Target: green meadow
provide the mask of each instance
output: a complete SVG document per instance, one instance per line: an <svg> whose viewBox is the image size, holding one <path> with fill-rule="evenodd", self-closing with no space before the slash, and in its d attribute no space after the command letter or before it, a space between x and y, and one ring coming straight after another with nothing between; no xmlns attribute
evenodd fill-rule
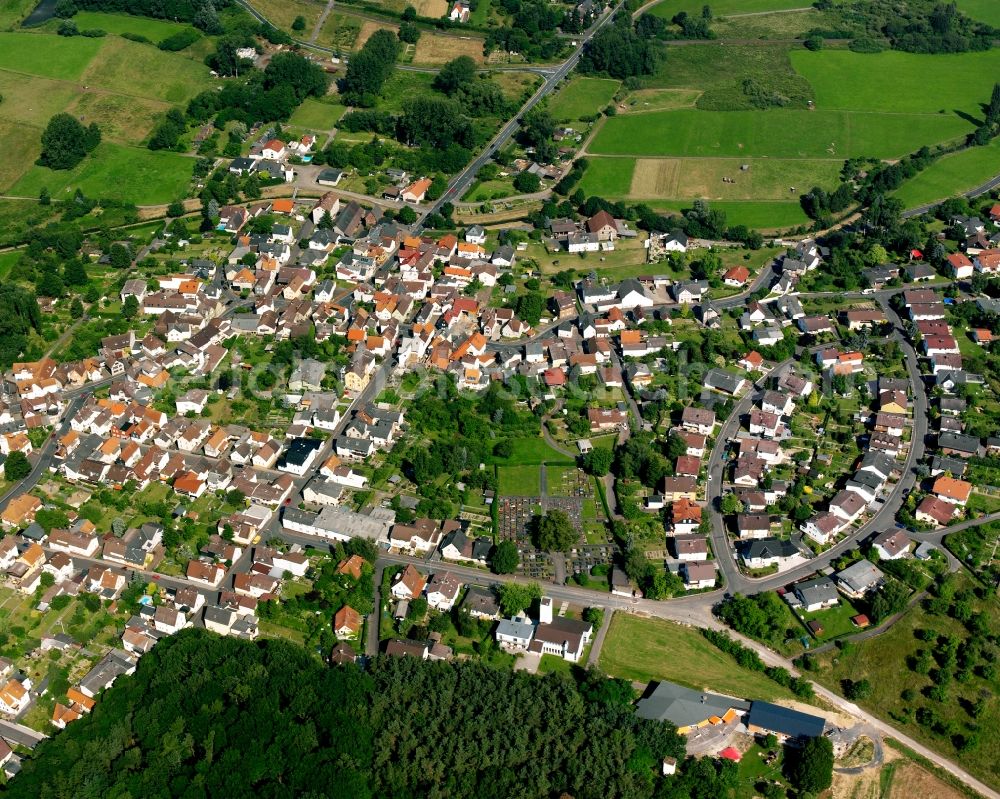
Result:
<svg viewBox="0 0 1000 799"><path fill-rule="evenodd" d="M926 55L891 51L874 54L860 54L845 50L824 50L817 53L802 49L790 51L792 66L813 86L817 108L823 110L871 111L886 115L893 113L939 114L955 116L957 110L980 118L980 105L988 101L994 83L1000 75L1000 49L974 53Z"/></svg>
<svg viewBox="0 0 1000 799"><path fill-rule="evenodd" d="M67 199L79 188L87 196L95 198L112 198L141 205L167 203L184 195L191 180L195 159L167 151L154 152L144 148L107 143L103 143L73 170L52 170L32 164L26 173L8 190L13 196L36 197L44 186L55 199Z"/></svg>
<svg viewBox="0 0 1000 799"><path fill-rule="evenodd" d="M969 122L953 115L853 113L842 111L772 109L757 111L707 112L694 108L618 116L608 119L589 147L593 154L652 156L710 156L844 159L857 156L898 157L922 146L960 137L970 130Z"/></svg>
<svg viewBox="0 0 1000 799"><path fill-rule="evenodd" d="M1000 139L995 139L986 147L974 147L943 157L899 188L894 194L909 208L958 195L972 188L983 184L1000 172Z"/></svg>
<svg viewBox="0 0 1000 799"><path fill-rule="evenodd" d="M575 77L564 85L549 102L548 110L554 119L572 122L577 120L581 117L593 115L601 110L609 104L620 86L620 82L616 80L582 77Z"/></svg>
<svg viewBox="0 0 1000 799"><path fill-rule="evenodd" d="M718 17L722 16L784 10L801 8L808 5L800 0L719 0L710 4L714 16ZM648 13L669 19L679 12L684 11L690 14L700 14L702 8L705 4L700 0L664 0L651 8Z"/></svg>
<svg viewBox="0 0 1000 799"><path fill-rule="evenodd" d="M151 152L142 146L153 127L169 108L182 105L198 92L215 85L206 66L180 54L161 51L154 46L111 36L102 38L66 37L40 31L0 33L0 92L5 100L0 106L0 141L7 155L0 167L0 190L13 196L36 197L44 186L56 198L80 189L90 197L116 199L144 205L166 203L186 193L195 160L175 153ZM42 131L52 115L65 111L87 123L96 122L101 129L103 144L72 171L53 171L36 165ZM172 23L118 15L95 14L86 16L78 24L109 29L115 21L120 31L160 37L183 27Z"/></svg>
<svg viewBox="0 0 1000 799"><path fill-rule="evenodd" d="M80 30L97 29L103 30L110 34L120 35L124 33L143 36L156 43L179 32L190 29L191 25L127 14L80 11L72 18Z"/></svg>

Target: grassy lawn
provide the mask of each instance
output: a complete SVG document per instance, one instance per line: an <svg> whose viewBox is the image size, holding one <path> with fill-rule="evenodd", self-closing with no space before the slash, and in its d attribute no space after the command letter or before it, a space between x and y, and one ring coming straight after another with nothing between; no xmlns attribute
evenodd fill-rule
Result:
<svg viewBox="0 0 1000 799"><path fill-rule="evenodd" d="M970 510L985 514L991 514L1000 510L1000 497L977 493L973 493L970 497L967 506Z"/></svg>
<svg viewBox="0 0 1000 799"><path fill-rule="evenodd" d="M561 87L549 103L549 111L554 119L572 122L582 117L597 113L609 104L621 83L616 80L582 77L575 77Z"/></svg>
<svg viewBox="0 0 1000 799"><path fill-rule="evenodd" d="M7 29L14 26L22 20L31 10L36 4L35 0L0 0L0 29Z"/></svg>
<svg viewBox="0 0 1000 799"><path fill-rule="evenodd" d="M586 170L580 184L580 188L589 196L594 195L608 198L625 197L630 196L634 170L637 159L624 157L620 158L610 158L588 157Z"/></svg>
<svg viewBox="0 0 1000 799"><path fill-rule="evenodd" d="M342 105L323 102L311 98L307 98L294 113L289 121L290 125L313 129L313 130L326 131L332 129L344 114L347 109Z"/></svg>
<svg viewBox="0 0 1000 799"><path fill-rule="evenodd" d="M72 18L80 30L100 29L112 34L121 34L126 33L144 36L152 41L157 43L163 39L190 28L190 25L128 14L104 13L100 12L80 11Z"/></svg>
<svg viewBox="0 0 1000 799"><path fill-rule="evenodd" d="M716 17L728 14L737 14L756 13L777 10L799 8L804 5L800 0L721 0L711 5L713 13ZM669 19L680 11L685 11L690 14L700 14L703 3L696 0L676 0L672 2L662 2L651 8L648 12Z"/></svg>
<svg viewBox="0 0 1000 799"><path fill-rule="evenodd" d="M821 111L832 110L938 114L954 117L957 109L980 117L980 104L988 101L995 77L1000 70L1000 51L994 50L973 53L928 55L891 51L874 54L862 54L844 50L827 50L812 52L803 49L790 52L792 66L814 86L816 107Z"/></svg>
<svg viewBox="0 0 1000 799"><path fill-rule="evenodd" d="M986 147L973 147L958 153L945 156L905 183L893 194L910 208L930 202L954 196L987 181L1000 171L1000 139L994 139Z"/></svg>
<svg viewBox="0 0 1000 799"><path fill-rule="evenodd" d="M810 613L802 613L801 616L805 622L817 621L821 624L823 629L821 633L815 637L820 641L827 641L845 635L857 632L858 628L852 624L851 618L858 614L858 610L851 605L842 595L837 606Z"/></svg>
<svg viewBox="0 0 1000 799"><path fill-rule="evenodd" d="M506 496L539 496L541 492L540 485L540 472L538 466L528 465L522 466L509 466L499 467L499 480L500 494Z"/></svg>
<svg viewBox="0 0 1000 799"><path fill-rule="evenodd" d="M138 96L178 104L183 103L201 91L214 85L207 66L169 52L121 38L98 39L103 45L80 76L80 81L87 86L94 86L132 96ZM67 40L63 37L50 37L61 46ZM46 46L45 50L59 49ZM68 40L75 43L76 37Z"/></svg>
<svg viewBox="0 0 1000 799"><path fill-rule="evenodd" d="M6 278L10 270L20 257L21 253L17 251L10 251L6 252L0 253L0 279Z"/></svg>
<svg viewBox="0 0 1000 799"><path fill-rule="evenodd" d="M56 171L34 165L10 190L15 196L38 196L42 187L48 188L54 199L63 199L79 188L89 197L100 198L109 197L138 204L153 204L166 203L184 194L190 181L194 165L194 159L166 151L155 152L144 149L106 143L102 143L93 154L72 170Z"/></svg>
<svg viewBox="0 0 1000 799"><path fill-rule="evenodd" d="M696 630L666 621L616 614L613 618L600 658L600 667L609 675L637 681L668 680L698 690L706 689L746 698L771 699L791 698L791 694L760 673L740 668L730 656L715 648Z"/></svg>
<svg viewBox="0 0 1000 799"><path fill-rule="evenodd" d="M510 178L500 178L490 181L477 181L473 183L469 192L462 198L469 202L481 202L513 196L517 193Z"/></svg>
<svg viewBox="0 0 1000 799"><path fill-rule="evenodd" d="M733 111L722 113L680 109L679 110L617 116L607 120L588 149L595 154L648 156L667 156L807 158L826 158L840 161L853 156L896 157L910 152L924 145L952 139L969 132L971 125L955 115L854 113L834 110L771 109L766 111Z"/></svg>
<svg viewBox="0 0 1000 799"><path fill-rule="evenodd" d="M619 113L638 113L650 111L672 110L680 108L690 108L694 106L701 92L697 89L642 89L630 93L624 101L625 111L619 109Z"/></svg>
<svg viewBox="0 0 1000 799"><path fill-rule="evenodd" d="M713 202L710 206L714 209L724 210L727 215L727 222L731 225L743 224L753 228L765 229L788 228L807 223L808 219L798 202L761 202ZM691 201L669 201L650 204L658 211L679 211L691 207Z"/></svg>
<svg viewBox="0 0 1000 799"><path fill-rule="evenodd" d="M540 660L538 671L539 674L559 673L569 676L572 672L574 664L560 657L550 654L543 654Z"/></svg>
<svg viewBox="0 0 1000 799"><path fill-rule="evenodd" d="M956 0L957 5L959 10L972 18L992 25L995 27L1000 27L1000 5L993 0Z"/></svg>
<svg viewBox="0 0 1000 799"><path fill-rule="evenodd" d="M57 37L53 35L17 32L0 34L0 68L16 72L74 81L80 78L84 70L101 48L105 40L96 38L76 37Z"/></svg>
<svg viewBox="0 0 1000 799"><path fill-rule="evenodd" d="M324 4L319 2L310 2L310 0L253 0L251 5L277 27L287 31L298 37L308 39L316 22L322 12ZM307 23L305 31L296 33L291 31L291 25L298 16L303 16Z"/></svg>
<svg viewBox="0 0 1000 799"><path fill-rule="evenodd" d="M954 680L950 683L945 701L935 701L924 694L934 685L932 676L920 674L911 668L911 663L921 650L933 652L937 645L935 641L923 642L915 636L918 630L931 629L939 636L948 635L959 641L969 640L970 635L963 625L948 615L931 615L919 604L887 631L876 638L850 645L846 651L834 650L817 656L819 666L818 679L832 688L840 690L842 680L866 677L872 686L872 696L858 703L896 725L903 731L960 763L989 784L997 784L1000 779L1000 769L995 754L1000 728L1000 706L995 700L987 703L983 712L975 721L979 731L980 745L964 752L956 750L951 734L936 733L914 721L921 708L928 708L955 733L968 733L966 724L971 721L968 707L980 697L993 695L996 691L995 679L984 679L976 669L965 682ZM984 603L973 601L973 608L988 613L990 627L995 629L997 609L996 600L991 599ZM961 577L958 584L962 588L971 586L969 578ZM901 697L904 691L912 692L906 700ZM932 656L932 669L939 665Z"/></svg>
<svg viewBox="0 0 1000 799"><path fill-rule="evenodd" d="M503 466L526 465L524 464L537 465L542 463L573 464L572 459L551 448L543 439L539 438L520 438L512 440L513 452L509 458L494 458L497 464Z"/></svg>

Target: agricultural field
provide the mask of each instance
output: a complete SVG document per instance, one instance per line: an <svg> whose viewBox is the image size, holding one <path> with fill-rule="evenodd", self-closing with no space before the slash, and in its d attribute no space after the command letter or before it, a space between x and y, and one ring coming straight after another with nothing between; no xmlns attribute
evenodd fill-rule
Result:
<svg viewBox="0 0 1000 799"><path fill-rule="evenodd" d="M140 147L162 113L212 85L207 67L188 58L114 36L98 39L61 37L42 33L0 33L0 91L5 101L0 109L0 139L7 153L0 171L0 189L16 196L35 197L44 185L55 195L80 188L91 197L110 197L143 204L167 202L185 193L192 171L194 160L172 153L153 153ZM62 110L74 114L86 123L96 122L102 130L103 145L74 170L56 173L33 164L40 151L40 135L49 118ZM127 20L123 15L102 15ZM151 20L139 20L140 27Z"/></svg>
<svg viewBox="0 0 1000 799"><path fill-rule="evenodd" d="M845 50L824 50L816 53L801 49L790 52L792 66L814 87L816 107L820 110L867 111L888 114L920 113L956 117L961 111L979 118L981 114L980 104L987 102L1000 67L1000 50L958 54L928 55L889 51L876 54L860 54ZM934 144L937 140L928 140L925 144Z"/></svg>
<svg viewBox="0 0 1000 799"><path fill-rule="evenodd" d="M681 108L693 108L702 92L697 89L641 89L630 93L626 99L617 106L618 113L640 113L650 111L656 111L673 110Z"/></svg>
<svg viewBox="0 0 1000 799"><path fill-rule="evenodd" d="M767 45L717 48L710 46L668 49L660 72L619 103L619 114L605 120L587 148L589 166L581 184L585 192L615 199L641 200L665 208L696 197L724 203L754 203L752 207L731 206L731 222L776 229L808 222L796 200L809 186L835 186L844 159L863 156L894 159L927 145L958 141L969 132L1000 68L1000 51L937 56L892 52L864 55L844 50L811 51ZM909 206L955 194L992 177L988 162L997 152L992 148L947 157L898 192ZM739 77L746 76L789 99L785 108L748 109Z"/></svg>
<svg viewBox="0 0 1000 799"><path fill-rule="evenodd" d="M644 81L644 89L679 89L701 91L696 103L698 109L716 111L748 110L755 107L743 91L743 81L749 79L770 92L786 97L786 107L805 109L813 98L813 90L808 81L793 69L787 45L711 45L666 48L657 73Z"/></svg>
<svg viewBox="0 0 1000 799"><path fill-rule="evenodd" d="M580 184L580 188L589 196L598 196L610 199L626 197L630 195L633 172L637 159L625 157L611 157L605 158L588 156L587 161L588 165Z"/></svg>
<svg viewBox="0 0 1000 799"><path fill-rule="evenodd" d="M30 33L17 32L0 34L0 69L18 73L65 80L77 81L105 43L104 39L80 37L59 37Z"/></svg>
<svg viewBox="0 0 1000 799"><path fill-rule="evenodd" d="M730 204L731 221L776 229L808 222L797 203L798 194L814 185L833 187L844 159L862 156L897 158L926 145L958 141L973 129L1000 69L1000 51L934 56L892 52L871 55L831 49L815 52L772 45L709 47L668 48L661 71L619 103L619 114L605 120L588 147L589 166L581 184L585 192L615 199L643 200L664 209L697 197ZM950 196L986 181L997 171L995 145L944 158L897 192L909 207ZM784 108L752 109L740 85L745 77L788 99ZM743 13L800 6L752 2L735 6ZM789 22L799 16L819 13L807 11L737 19ZM727 12L712 5L718 19ZM670 14L683 9L669 3Z"/></svg>
<svg viewBox="0 0 1000 799"><path fill-rule="evenodd" d="M613 617L599 660L600 668L609 675L635 681L668 680L696 690L716 691L737 697L772 700L793 697L790 693L763 675L737 666L733 658L715 647L696 630L663 620L636 617L619 613Z"/></svg>
<svg viewBox="0 0 1000 799"><path fill-rule="evenodd" d="M582 184L586 194L596 194L613 199L650 200L684 197L699 197L711 200L779 200L797 196L796 191L815 185L833 185L841 168L839 162L825 159L785 159L683 158L679 159L657 158L607 158L591 157Z"/></svg>
<svg viewBox="0 0 1000 799"><path fill-rule="evenodd" d="M549 102L548 110L553 118L560 121L574 122L585 116L593 116L609 104L620 86L620 82L616 80L582 77L575 77L562 86Z"/></svg>
<svg viewBox="0 0 1000 799"><path fill-rule="evenodd" d="M952 197L988 181L1000 171L1000 139L995 139L986 147L973 147L955 154L945 156L908 181L894 193L908 209L937 200Z"/></svg>
<svg viewBox="0 0 1000 799"><path fill-rule="evenodd" d="M353 50L361 29L361 19L334 12L328 16L317 38L318 44L343 50Z"/></svg>
<svg viewBox="0 0 1000 799"><path fill-rule="evenodd" d="M485 63L483 48L483 39L475 37L467 37L447 36L423 31L417 43L413 55L413 63L419 65L441 65L461 56L467 56L480 64Z"/></svg>
<svg viewBox="0 0 1000 799"><path fill-rule="evenodd" d="M841 161L854 156L899 157L922 146L960 137L970 131L968 122L957 117L928 114L876 114L841 111L805 111L786 109L708 113L698 110L681 110L617 116L607 120L588 148L592 154L650 156L710 156L790 158L825 158Z"/></svg>

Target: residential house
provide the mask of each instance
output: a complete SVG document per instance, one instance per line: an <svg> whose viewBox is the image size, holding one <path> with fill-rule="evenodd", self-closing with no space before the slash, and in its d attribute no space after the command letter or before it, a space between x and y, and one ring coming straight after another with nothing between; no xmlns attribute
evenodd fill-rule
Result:
<svg viewBox="0 0 1000 799"><path fill-rule="evenodd" d="M806 612L812 612L837 605L840 601L835 584L828 577L817 577L795 584L794 593Z"/></svg>

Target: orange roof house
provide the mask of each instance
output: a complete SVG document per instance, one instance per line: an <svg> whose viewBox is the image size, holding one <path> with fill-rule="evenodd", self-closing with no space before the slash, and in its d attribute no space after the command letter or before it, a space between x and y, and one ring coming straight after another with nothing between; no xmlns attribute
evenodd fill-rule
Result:
<svg viewBox="0 0 1000 799"><path fill-rule="evenodd" d="M346 638L355 637L360 631L362 623L362 617L360 613L348 605L346 605L336 612L333 621L333 626L334 632L338 638Z"/></svg>
<svg viewBox="0 0 1000 799"><path fill-rule="evenodd" d="M360 555L352 555L339 563L337 569L338 574L348 575L356 579L360 579L365 561Z"/></svg>
<svg viewBox="0 0 1000 799"><path fill-rule="evenodd" d="M9 527L17 527L34 520L36 512L43 506L38 498L28 494L23 494L10 500L7 506L0 515L0 522Z"/></svg>
<svg viewBox="0 0 1000 799"><path fill-rule="evenodd" d="M402 196L405 202L420 203L425 197L427 191L430 187L432 181L426 177L416 181L402 191Z"/></svg>
<svg viewBox="0 0 1000 799"><path fill-rule="evenodd" d="M457 252L464 257L481 257L485 255L485 249L480 245L468 242L459 242L457 246Z"/></svg>
<svg viewBox="0 0 1000 799"><path fill-rule="evenodd" d="M294 211L294 201L291 199L275 199L272 204L272 211L275 213L279 213L289 215Z"/></svg>
<svg viewBox="0 0 1000 799"><path fill-rule="evenodd" d="M174 482L173 487L176 492L190 495L196 497L200 496L205 490L205 483L193 473L189 472L185 472L177 477Z"/></svg>
<svg viewBox="0 0 1000 799"><path fill-rule="evenodd" d="M935 481L932 487L932 493L944 500L956 504L963 505L968 501L973 487L971 483L945 475L941 475Z"/></svg>

